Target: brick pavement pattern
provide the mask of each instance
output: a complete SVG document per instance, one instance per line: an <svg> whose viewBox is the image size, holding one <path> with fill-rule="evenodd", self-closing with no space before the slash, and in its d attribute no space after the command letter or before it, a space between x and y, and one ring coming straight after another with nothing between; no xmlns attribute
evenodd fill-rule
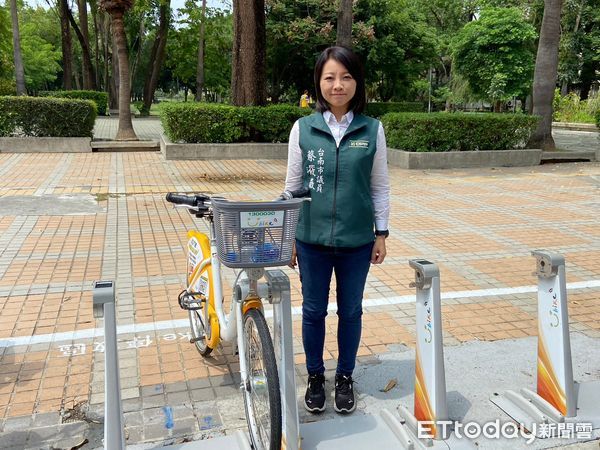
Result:
<svg viewBox="0 0 600 450"><path fill-rule="evenodd" d="M92 313L92 281L102 278L116 279L121 375L128 443L159 441L169 436L165 428L163 407L172 406L176 425L170 436L188 437L246 427L242 411L232 411L227 404L237 397L238 364L229 344L218 350L204 361L187 341L187 315L177 307L177 295L182 288L186 266L186 230L196 226L206 231L203 223L195 223L187 212L165 203L164 194L170 191L203 192L247 200L271 199L281 191L285 174L285 161L166 161L157 153L97 153L89 154L0 154L0 448L39 448L58 439L76 439L90 424L74 418L101 412L104 393L103 338ZM406 260L422 256L440 265L442 293L481 292L476 296L458 294L442 302L445 346L473 340L499 340L536 335L536 292L497 294L493 289L536 285L530 251L541 247L566 255L568 282L600 280L600 230L598 226L600 167L599 163L576 163L526 168L472 169L446 171L406 171L391 167L392 211L386 263L372 268L366 283L364 325L358 362L366 364L395 345L414 346L414 303L406 299L415 292L409 285L415 275ZM600 287L569 290L571 329L599 339ZM335 368L337 315L328 315L325 356L329 376ZM299 315L293 316L299 390L303 384L304 372ZM291 280L293 307L301 306L300 286L296 272L285 268ZM28 214L16 212L5 203L15 199L38 203ZM226 299L234 273L224 271ZM59 201L71 205L68 210L58 206Z"/></svg>

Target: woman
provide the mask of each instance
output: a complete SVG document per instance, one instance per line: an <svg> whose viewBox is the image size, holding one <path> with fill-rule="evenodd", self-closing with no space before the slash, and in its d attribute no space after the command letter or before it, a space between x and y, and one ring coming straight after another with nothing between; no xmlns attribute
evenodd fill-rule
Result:
<svg viewBox="0 0 600 450"><path fill-rule="evenodd" d="M309 106L310 100L310 96L308 92L308 90L304 90L304 91L300 98L300 105L298 105L302 108L308 108Z"/></svg>
<svg viewBox="0 0 600 450"><path fill-rule="evenodd" d="M380 121L362 115L366 102L364 74L360 60L352 51L342 47L331 47L322 52L315 65L316 113L298 120L290 132L286 190L292 191L305 187L310 188L312 200L304 205L298 225L295 249L290 266L299 265L303 299L302 333L308 373L308 384L304 404L309 413L324 412L326 399L323 357L325 326L331 277L335 271L338 324L338 346L339 354L335 380L334 410L345 415L356 409L352 377L361 334L362 297L370 264L381 264L386 256L385 240L388 235L389 199L389 185L385 136Z"/></svg>

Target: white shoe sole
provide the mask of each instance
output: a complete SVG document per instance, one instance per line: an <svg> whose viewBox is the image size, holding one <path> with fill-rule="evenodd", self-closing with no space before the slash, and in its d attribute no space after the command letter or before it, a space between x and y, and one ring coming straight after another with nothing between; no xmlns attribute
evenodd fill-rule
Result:
<svg viewBox="0 0 600 450"><path fill-rule="evenodd" d="M334 402L334 409L337 413L344 414L349 414L356 410L356 403L353 404L352 408L349 409L343 408L338 409L337 404L336 406Z"/></svg>
<svg viewBox="0 0 600 450"><path fill-rule="evenodd" d="M325 411L326 407L324 404L322 408L311 408L305 403L307 402L303 402L304 406L305 409L309 412L314 414L315 413L320 413L324 411Z"/></svg>

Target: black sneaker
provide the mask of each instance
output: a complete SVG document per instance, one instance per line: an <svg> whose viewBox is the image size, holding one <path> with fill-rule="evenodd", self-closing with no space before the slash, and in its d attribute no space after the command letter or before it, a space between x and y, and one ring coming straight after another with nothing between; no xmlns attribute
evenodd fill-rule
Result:
<svg viewBox="0 0 600 450"><path fill-rule="evenodd" d="M314 375L309 375L307 388L304 401L304 406L306 410L312 413L319 413L325 410L326 395L325 394L325 378L323 374L316 374Z"/></svg>
<svg viewBox="0 0 600 450"><path fill-rule="evenodd" d="M335 381L335 391L334 408L336 412L343 414L348 414L352 412L356 409L356 406L353 388L353 381L351 376L348 376L336 374Z"/></svg>

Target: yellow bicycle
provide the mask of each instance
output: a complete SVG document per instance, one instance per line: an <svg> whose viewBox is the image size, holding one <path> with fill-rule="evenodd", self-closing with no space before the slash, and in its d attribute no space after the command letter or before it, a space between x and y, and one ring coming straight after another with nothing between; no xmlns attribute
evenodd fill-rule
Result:
<svg viewBox="0 0 600 450"><path fill-rule="evenodd" d="M252 444L255 450L282 448L282 430L281 399L276 357L271 336L263 311L263 299L272 301L269 275L264 268L287 265L291 259L296 227L303 198L308 190L294 193L285 192L277 202L234 202L218 197L169 193L165 199L170 202L188 209L191 214L208 222L209 236L196 230L188 231L188 243L187 286L178 297L179 305L189 313L193 343L202 356L208 356L222 341L236 341L240 361L241 389L244 395L245 410ZM231 308L227 316L224 311L220 264L239 270L233 288ZM267 282L258 282L264 276Z"/></svg>

